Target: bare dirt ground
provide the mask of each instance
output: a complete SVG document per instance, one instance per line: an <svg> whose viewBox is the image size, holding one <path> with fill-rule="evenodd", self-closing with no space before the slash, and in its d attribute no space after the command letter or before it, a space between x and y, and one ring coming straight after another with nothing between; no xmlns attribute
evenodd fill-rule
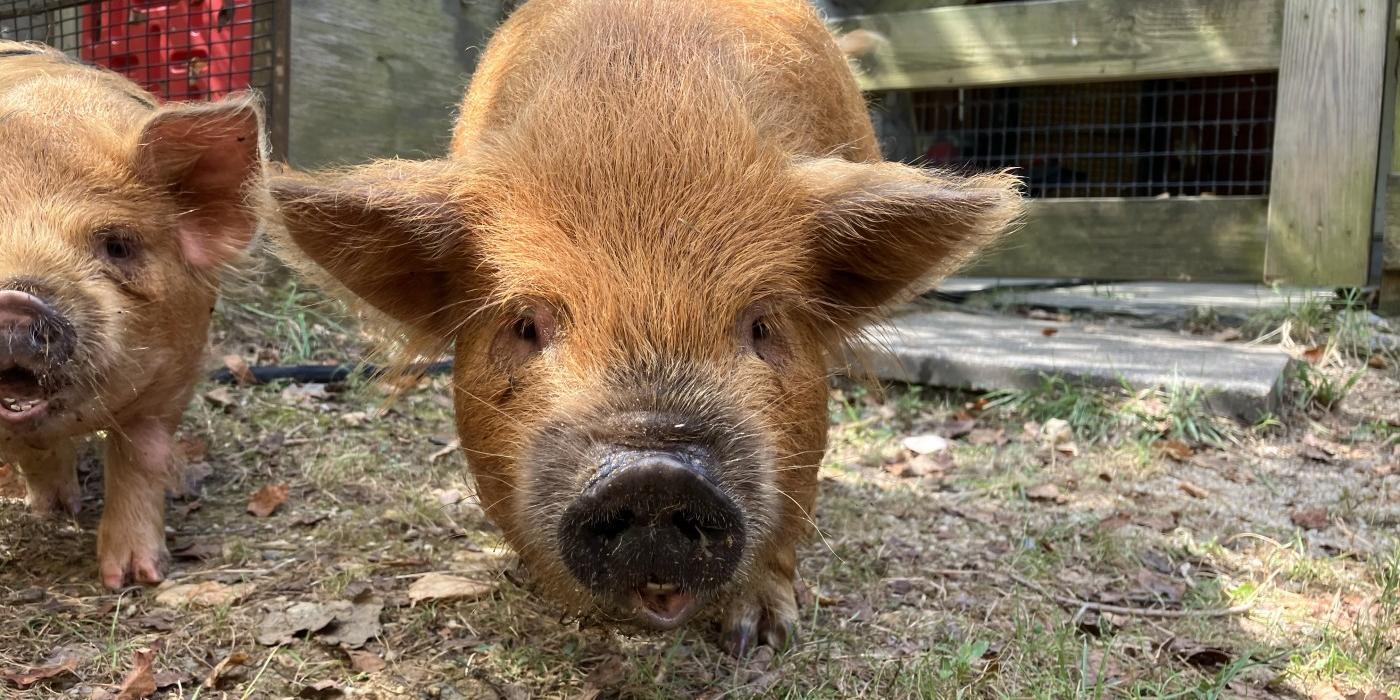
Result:
<svg viewBox="0 0 1400 700"><path fill-rule="evenodd" d="M734 661L720 652L705 624L664 636L626 636L565 619L538 598L476 503L454 436L446 381L428 378L392 402L375 385L203 387L181 434L200 489L169 504L168 531L174 561L165 587L108 593L96 586L94 528L100 503L100 468L86 464L87 500L79 521L40 521L26 513L15 478L0 473L0 698L523 698L672 697L1325 698L1400 698L1400 358L1357 349L1363 318L1357 311L1307 307L1258 321L1257 334L1284 324L1302 368L1279 415L1245 427L1211 416L1202 397L1176 388L1100 394L1049 378L1041 391L986 396L899 386L880 392L837 381L831 394L832 450L823 468L816 536L803 548L801 641L791 650ZM222 303L218 354L238 353L253 364L357 358L354 327L313 296L285 284L268 299L238 294Z"/></svg>

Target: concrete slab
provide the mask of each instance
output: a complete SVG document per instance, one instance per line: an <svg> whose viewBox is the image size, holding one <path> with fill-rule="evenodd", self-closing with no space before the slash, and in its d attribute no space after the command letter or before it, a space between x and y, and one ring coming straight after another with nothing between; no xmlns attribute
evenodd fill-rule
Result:
<svg viewBox="0 0 1400 700"><path fill-rule="evenodd" d="M1278 289L1261 285L1196 283L1115 283L1028 290L1012 292L1016 300L1029 306L1095 313L1145 317L1185 317L1194 310L1209 308L1228 320L1244 320L1262 311L1285 309L1311 299L1329 300L1335 296L1331 290L1298 288Z"/></svg>
<svg viewBox="0 0 1400 700"><path fill-rule="evenodd" d="M1018 318L939 311L921 311L900 316L887 325L870 329L869 340L857 349L859 366L886 380L983 390L1032 388L1040 384L1043 375L1060 375L1067 379L1100 386L1119 386L1124 382L1139 388L1180 384L1203 388L1213 408L1250 421L1278 408L1291 359L1277 347L1219 343L1164 332L1115 328L1102 330L1075 324L1033 321Z"/></svg>
<svg viewBox="0 0 1400 700"><path fill-rule="evenodd" d="M941 281L933 291L940 294L956 297L999 289L1016 289L1054 287L1068 283L1078 283L1074 280L1030 278L955 277L954 277L950 277Z"/></svg>

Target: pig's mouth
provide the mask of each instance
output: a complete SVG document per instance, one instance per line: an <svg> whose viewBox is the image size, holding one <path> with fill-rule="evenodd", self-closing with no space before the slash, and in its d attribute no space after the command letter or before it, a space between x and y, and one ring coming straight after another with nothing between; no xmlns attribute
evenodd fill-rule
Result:
<svg viewBox="0 0 1400 700"><path fill-rule="evenodd" d="M36 422L45 416L49 407L49 393L39 374L27 367L14 363L0 363L0 423L20 426Z"/></svg>
<svg viewBox="0 0 1400 700"><path fill-rule="evenodd" d="M662 631L675 628L687 621L699 608L700 599L695 593L684 590L677 584L666 584L649 582L634 593L633 605L636 617L641 624Z"/></svg>

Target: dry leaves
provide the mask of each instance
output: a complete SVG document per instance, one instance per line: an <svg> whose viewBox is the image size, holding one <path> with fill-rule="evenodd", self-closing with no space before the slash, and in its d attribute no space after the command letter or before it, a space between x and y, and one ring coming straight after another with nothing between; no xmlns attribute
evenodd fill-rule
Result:
<svg viewBox="0 0 1400 700"><path fill-rule="evenodd" d="M135 651L133 655L133 667L120 687L116 700L142 700L154 694L158 688L152 669L156 655L155 651L149 648L143 648Z"/></svg>
<svg viewBox="0 0 1400 700"><path fill-rule="evenodd" d="M218 607L233 604L250 594L255 588L254 583L244 583L229 585L214 581L206 581L192 584L172 584L168 582L157 589L156 600L157 604L170 607L192 606L197 607Z"/></svg>
<svg viewBox="0 0 1400 700"><path fill-rule="evenodd" d="M414 582L409 588L408 593L412 605L427 600L474 600L490 594L497 588L495 584L438 573L430 573Z"/></svg>
<svg viewBox="0 0 1400 700"><path fill-rule="evenodd" d="M1181 480L1178 485L1180 490L1189 496L1199 499L1205 499L1210 497L1211 492L1205 488L1185 480Z"/></svg>
<svg viewBox="0 0 1400 700"><path fill-rule="evenodd" d="M351 669L356 672L370 674L376 673L384 669L386 665L385 661L372 651L351 649L346 651L350 662Z"/></svg>
<svg viewBox="0 0 1400 700"><path fill-rule="evenodd" d="M282 609L271 612L261 621L255 636L258 643L267 646L291 643L296 636L314 635L323 643L342 646L348 649L359 648L383 631L379 619L384 606L382 599L367 595L354 601L336 601L326 604L302 601L293 603Z"/></svg>
<svg viewBox="0 0 1400 700"><path fill-rule="evenodd" d="M1316 507L1296 511L1291 514L1291 521L1297 526L1306 529L1318 530L1325 529L1330 523L1329 513L1327 507Z"/></svg>
<svg viewBox="0 0 1400 700"><path fill-rule="evenodd" d="M1335 452L1329 447L1325 445L1312 435L1308 435L1304 437L1302 446L1299 449L1298 454L1307 459L1324 463L1332 463Z"/></svg>
<svg viewBox="0 0 1400 700"><path fill-rule="evenodd" d="M1194 451L1191 446L1180 440L1158 440L1154 445L1154 449L1160 454L1178 462L1184 462L1190 459L1194 455Z"/></svg>
<svg viewBox="0 0 1400 700"><path fill-rule="evenodd" d="M1318 346L1306 349L1301 354L1301 359L1312 365L1318 365L1325 359L1326 353L1326 346Z"/></svg>
<svg viewBox="0 0 1400 700"><path fill-rule="evenodd" d="M925 434L903 438L901 442L903 447L916 455L926 455L944 451L948 449L950 445L949 440L938 434Z"/></svg>
<svg viewBox="0 0 1400 700"><path fill-rule="evenodd" d="M79 666L79 660L77 656L60 652L56 657L45 661L42 665L31 668L26 671L0 674L0 679L20 689L27 689L41 682L64 674L71 673Z"/></svg>
<svg viewBox="0 0 1400 700"><path fill-rule="evenodd" d="M1026 496L1029 500L1059 503L1061 504L1068 501L1068 497L1063 494L1055 484L1046 483L1034 487L1026 491Z"/></svg>
<svg viewBox="0 0 1400 700"><path fill-rule="evenodd" d="M204 399L209 403L217 408L228 409L236 405L237 402L232 393L227 387L217 387L204 394Z"/></svg>
<svg viewBox="0 0 1400 700"><path fill-rule="evenodd" d="M264 486L252 495L247 507L247 512L256 517L269 517L287 500L289 492L289 484L284 483L280 484Z"/></svg>
<svg viewBox="0 0 1400 700"><path fill-rule="evenodd" d="M245 653L240 651L232 653L215 665L202 684L204 688L210 689L214 688L218 685L220 680L230 669L247 665L251 658Z"/></svg>
<svg viewBox="0 0 1400 700"><path fill-rule="evenodd" d="M257 380L247 362L242 356L235 354L230 354L223 357L223 364L239 386L246 386L256 384Z"/></svg>

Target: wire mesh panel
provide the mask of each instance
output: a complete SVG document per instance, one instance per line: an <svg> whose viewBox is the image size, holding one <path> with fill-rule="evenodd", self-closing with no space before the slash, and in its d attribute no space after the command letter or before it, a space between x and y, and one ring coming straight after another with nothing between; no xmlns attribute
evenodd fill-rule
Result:
<svg viewBox="0 0 1400 700"><path fill-rule="evenodd" d="M1268 193L1273 134L1276 73L1108 83L917 91L884 94L878 116L889 156L912 162L976 170L1017 168L1033 197L1141 197L1197 195L1264 195ZM890 129L904 131L890 137Z"/></svg>
<svg viewBox="0 0 1400 700"><path fill-rule="evenodd" d="M45 42L79 59L118 71L165 100L214 100L236 90L255 88L269 93L273 85L275 56L273 0L91 0L84 2L53 0L0 0L0 39Z"/></svg>

